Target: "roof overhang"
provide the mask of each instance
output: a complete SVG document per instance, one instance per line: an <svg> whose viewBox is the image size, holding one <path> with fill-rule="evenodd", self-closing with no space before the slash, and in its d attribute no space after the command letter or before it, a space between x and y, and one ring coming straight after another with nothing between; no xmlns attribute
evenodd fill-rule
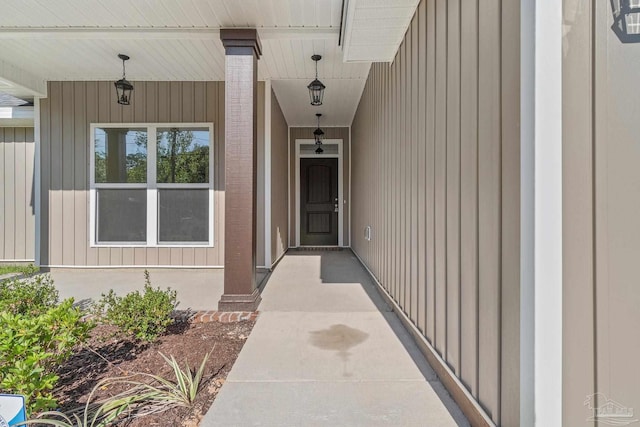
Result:
<svg viewBox="0 0 640 427"><path fill-rule="evenodd" d="M393 62L398 48L402 41L420 0L344 0L343 21L341 37L345 62Z"/></svg>

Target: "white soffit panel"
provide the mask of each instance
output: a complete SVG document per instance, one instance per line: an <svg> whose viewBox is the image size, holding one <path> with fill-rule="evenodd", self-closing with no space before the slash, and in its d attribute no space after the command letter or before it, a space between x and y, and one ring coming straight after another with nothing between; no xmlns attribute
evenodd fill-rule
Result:
<svg viewBox="0 0 640 427"><path fill-rule="evenodd" d="M360 61L373 62L392 62L399 46L413 17L420 0L345 0L342 36L344 58L345 62L356 62Z"/></svg>

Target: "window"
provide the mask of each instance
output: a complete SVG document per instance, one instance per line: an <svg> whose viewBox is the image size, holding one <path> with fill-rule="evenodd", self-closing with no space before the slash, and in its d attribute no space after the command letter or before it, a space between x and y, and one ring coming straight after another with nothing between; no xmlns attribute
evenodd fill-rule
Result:
<svg viewBox="0 0 640 427"><path fill-rule="evenodd" d="M92 124L91 129L91 159L90 176L91 208L91 244L95 246L185 246L190 245L213 246L213 187L212 124L184 124L168 125L162 124L136 125Z"/></svg>

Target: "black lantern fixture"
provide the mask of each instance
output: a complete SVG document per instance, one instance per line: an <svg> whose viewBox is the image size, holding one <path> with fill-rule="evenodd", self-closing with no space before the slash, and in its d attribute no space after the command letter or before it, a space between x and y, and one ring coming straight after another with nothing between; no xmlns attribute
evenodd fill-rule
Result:
<svg viewBox="0 0 640 427"><path fill-rule="evenodd" d="M638 43L640 40L640 6L636 0L611 0L611 4L613 15L613 25L611 27L618 37L623 43Z"/></svg>
<svg viewBox="0 0 640 427"><path fill-rule="evenodd" d="M320 145L322 144L322 140L324 137L324 132L320 127L319 122L322 115L322 114L318 113L316 114L317 120L317 127L313 132L315 140L315 144Z"/></svg>
<svg viewBox="0 0 640 427"><path fill-rule="evenodd" d="M125 66L125 61L130 60L129 56L122 54L118 54L118 57L122 60L123 72L123 77L119 80L114 83L116 89L117 95L117 100L118 104L125 105L130 105L131 98L131 94L134 88L132 84L126 79Z"/></svg>
<svg viewBox="0 0 640 427"><path fill-rule="evenodd" d="M324 91L326 87L322 82L318 80L318 61L322 59L321 55L314 54L311 58L315 63L316 73L315 78L307 87L309 91L310 100L311 105L316 106L322 105L323 101L323 97Z"/></svg>
<svg viewBox="0 0 640 427"><path fill-rule="evenodd" d="M321 154L325 151L319 146L318 147L315 151L316 154Z"/></svg>

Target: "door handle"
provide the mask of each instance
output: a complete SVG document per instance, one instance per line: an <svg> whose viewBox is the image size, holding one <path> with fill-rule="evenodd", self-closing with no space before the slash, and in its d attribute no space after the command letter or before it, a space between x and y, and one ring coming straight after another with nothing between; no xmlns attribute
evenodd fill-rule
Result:
<svg viewBox="0 0 640 427"><path fill-rule="evenodd" d="M334 212L339 212L339 204L336 203L334 206Z"/></svg>

